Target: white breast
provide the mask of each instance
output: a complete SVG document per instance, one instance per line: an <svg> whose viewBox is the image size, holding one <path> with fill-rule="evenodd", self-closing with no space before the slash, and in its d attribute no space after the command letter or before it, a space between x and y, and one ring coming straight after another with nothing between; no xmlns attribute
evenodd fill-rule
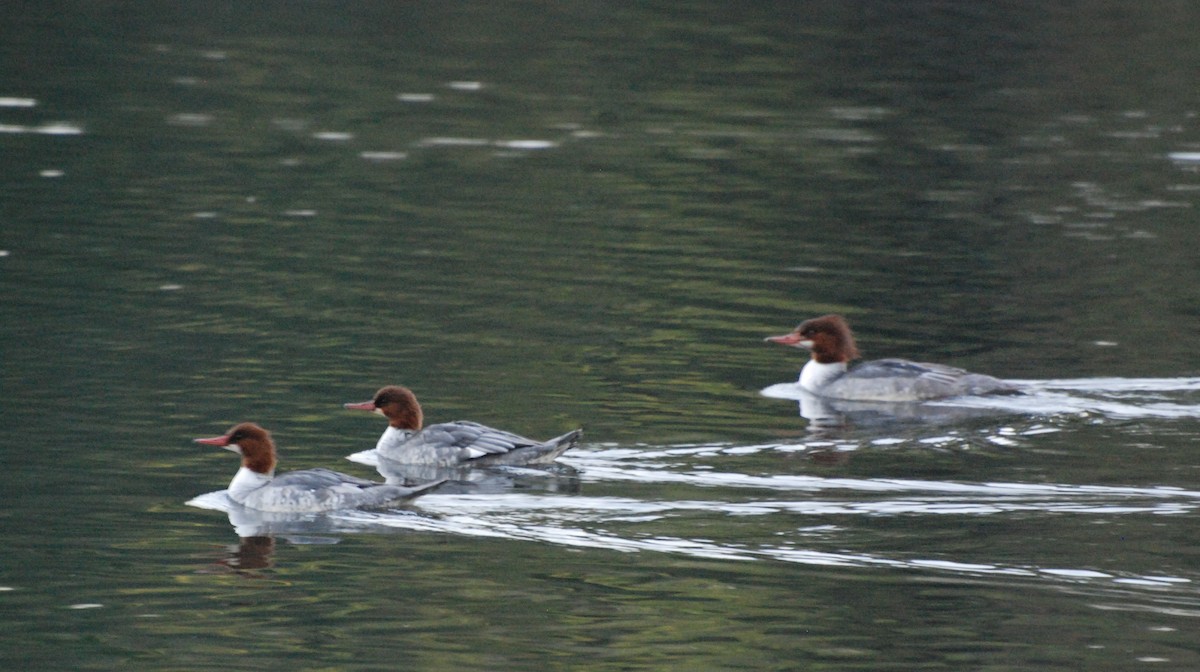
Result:
<svg viewBox="0 0 1200 672"><path fill-rule="evenodd" d="M243 466L238 471L228 487L228 495L234 502L244 503L249 495L271 481L273 476L258 473Z"/></svg>
<svg viewBox="0 0 1200 672"><path fill-rule="evenodd" d="M376 451L385 452L391 450L397 450L400 444L408 440L414 433L413 431L399 429L389 426L385 430L378 441L376 447Z"/></svg>
<svg viewBox="0 0 1200 672"><path fill-rule="evenodd" d="M811 360L803 367L798 381L801 387L812 392L817 393L825 386L845 373L847 365L843 362L827 363L821 363Z"/></svg>

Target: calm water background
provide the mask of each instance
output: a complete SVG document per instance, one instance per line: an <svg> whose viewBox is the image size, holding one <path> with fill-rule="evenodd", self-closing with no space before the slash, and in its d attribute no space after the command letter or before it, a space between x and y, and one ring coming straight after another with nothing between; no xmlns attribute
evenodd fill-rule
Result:
<svg viewBox="0 0 1200 672"><path fill-rule="evenodd" d="M0 9L0 535L0 666L8 669L149 670L572 669L1076 670L1195 669L1200 665L1200 471L1196 334L1200 326L1198 4L1093 1L1051 6L1036 2L558 3L8 3ZM587 441L566 460L575 471L524 475L490 492L433 494L404 512L348 513L241 540L226 515L184 503L227 484L235 459L189 442L249 419L275 430L285 469L324 466L372 475L341 457L372 446L381 425L339 409L388 382L414 387L432 420L468 418L543 437L584 425ZM868 356L913 356L1036 383L1037 394L968 419L864 420L816 433L790 402L759 391L794 379L802 355L760 341L829 310L848 315Z"/></svg>

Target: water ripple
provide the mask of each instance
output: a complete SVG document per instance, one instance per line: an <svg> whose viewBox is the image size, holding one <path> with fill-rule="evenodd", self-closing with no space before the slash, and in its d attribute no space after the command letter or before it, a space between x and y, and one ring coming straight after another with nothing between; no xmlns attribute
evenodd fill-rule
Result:
<svg viewBox="0 0 1200 672"><path fill-rule="evenodd" d="M707 559L742 561L768 560L807 565L859 568L883 568L945 573L967 576L1007 576L1086 584L1099 582L1103 585L1154 588L1168 588L1192 585L1193 579L1162 574L1142 575L1085 568L1047 567L957 561L935 558L902 558L873 553L830 552L784 544L721 543L717 541L658 534L622 535L601 528L589 529L542 520L532 513L593 507L609 514L617 510L659 510L706 508L706 504L698 502L648 503L625 499L571 498L567 501L552 501L560 498L532 498L550 500L539 503L522 496L506 503L501 499L430 496L420 500L420 508L431 516L417 516L357 511L338 514L359 525L372 524L409 530L540 542L569 547L602 549L626 553L657 552ZM786 507L786 503L773 503L769 506L754 505L741 511L762 514ZM522 514L509 517L514 511Z"/></svg>
<svg viewBox="0 0 1200 672"><path fill-rule="evenodd" d="M1153 609L1173 608L1167 601L1195 601L1195 577L1155 570L1094 566L1091 556L1076 556L1070 548L1043 547L1044 554L1026 563L1012 560L1026 555L1001 543L997 559L930 550L924 543L893 545L895 536L877 536L889 519L951 520L929 526L939 534L955 534L955 520L996 519L1013 544L1025 544L1024 532L1009 529L1013 522L1032 519L1075 528L1074 520L1107 524L1127 516L1186 517L1200 511L1200 491L1179 487L810 475L806 473L747 472L738 467L757 456L802 451L890 450L897 444L939 447L980 440L1012 443L1063 429L1037 420L973 430L954 425L897 437L876 434L858 438L807 437L796 441L738 445L715 443L634 446L593 444L574 450L562 459L588 488L567 492L506 486L487 490L443 491L419 498L404 509L389 511L342 511L320 516L265 517L230 507L222 492L201 496L189 504L226 511L239 535L280 534L298 544L342 534L401 530L537 543L570 548L627 553L649 552L720 561L765 561L814 566L911 571L917 575L951 575L972 581L1001 576L1003 581L1025 580L1086 591L1138 590L1155 596ZM1030 392L1017 397L947 400L946 404L988 403L1019 413L1101 414L1106 417L1200 417L1200 405L1187 397L1200 390L1200 378L1152 379L1022 380ZM1141 563L1135 556L1111 563Z"/></svg>

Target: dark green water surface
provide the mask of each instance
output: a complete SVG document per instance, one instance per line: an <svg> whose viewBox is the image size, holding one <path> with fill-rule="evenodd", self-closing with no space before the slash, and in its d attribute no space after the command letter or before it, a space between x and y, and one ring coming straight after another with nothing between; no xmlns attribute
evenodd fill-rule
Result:
<svg viewBox="0 0 1200 672"><path fill-rule="evenodd" d="M1064 4L912 2L683 3L527 2L9 3L0 8L0 643L0 668L16 670L1193 670L1200 667L1200 366L1196 357L1200 319L1200 88L1200 4L1088 1ZM504 475L496 484L434 493L399 511L349 512L257 530L185 502L226 487L236 458L190 441L251 419L275 432L283 470L325 466L371 478L375 470L342 458L374 446L382 421L340 408L391 382L414 388L430 421L470 419L543 438L584 426L585 438L556 471ZM867 357L913 357L1031 382L1031 395L899 418L853 415L842 427L816 429L778 384L794 381L804 354L761 342L810 316L846 314Z"/></svg>

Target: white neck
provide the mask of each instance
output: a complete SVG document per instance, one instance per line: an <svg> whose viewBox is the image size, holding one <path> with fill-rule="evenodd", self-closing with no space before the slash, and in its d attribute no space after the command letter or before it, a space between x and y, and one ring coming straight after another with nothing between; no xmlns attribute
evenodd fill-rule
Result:
<svg viewBox="0 0 1200 672"><path fill-rule="evenodd" d="M383 450L390 445L400 443L409 438L414 432L411 430L398 429L394 427L388 426L377 443L376 450Z"/></svg>
<svg viewBox="0 0 1200 672"><path fill-rule="evenodd" d="M816 392L844 373L847 369L846 362L820 363L815 360L809 360L802 369L798 381L801 387L812 392Z"/></svg>
<svg viewBox="0 0 1200 672"><path fill-rule="evenodd" d="M261 474L243 466L238 471L228 486L228 495L235 502L242 503L254 491L262 487L271 481L273 474Z"/></svg>

